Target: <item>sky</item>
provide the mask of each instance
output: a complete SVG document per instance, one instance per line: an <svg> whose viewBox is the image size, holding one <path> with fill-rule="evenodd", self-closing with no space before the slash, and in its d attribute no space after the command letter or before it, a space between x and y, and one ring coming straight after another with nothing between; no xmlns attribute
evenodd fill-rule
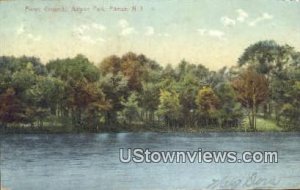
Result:
<svg viewBox="0 0 300 190"><path fill-rule="evenodd" d="M0 55L10 55L19 56L24 55L40 57L43 62L53 59L60 58L73 57L77 54L83 54L96 64L109 55L115 54L120 56L130 51L140 54L141 53L163 65L170 64L175 65L184 59L192 63L204 65L212 70L216 70L226 66L231 66L237 63L238 58L249 45L261 40L274 40L280 44L288 44L300 51L300 0L175 0L92 0L88 1L68 0L0 0Z"/></svg>

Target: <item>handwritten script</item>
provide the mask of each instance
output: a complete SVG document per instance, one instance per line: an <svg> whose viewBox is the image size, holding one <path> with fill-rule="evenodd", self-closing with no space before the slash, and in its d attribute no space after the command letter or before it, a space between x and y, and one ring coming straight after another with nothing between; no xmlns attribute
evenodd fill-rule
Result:
<svg viewBox="0 0 300 190"><path fill-rule="evenodd" d="M211 184L207 185L207 189L239 189L258 188L270 188L275 187L280 183L280 179L274 178L262 177L260 176L255 172L244 178L239 178L229 177L227 176L221 179L213 179Z"/></svg>

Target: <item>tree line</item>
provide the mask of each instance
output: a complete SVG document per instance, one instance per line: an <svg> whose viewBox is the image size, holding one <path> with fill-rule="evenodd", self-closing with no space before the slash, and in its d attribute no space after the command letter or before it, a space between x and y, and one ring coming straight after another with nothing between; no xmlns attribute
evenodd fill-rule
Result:
<svg viewBox="0 0 300 190"><path fill-rule="evenodd" d="M194 128L209 127L231 128L241 126L247 117L250 130L256 131L256 117L276 120L277 125L286 128L299 128L300 120L300 53L288 45L280 45L274 41L258 41L246 48L235 66L223 68L217 71L212 71L201 64L193 64L183 60L176 66L168 65L163 67L155 61L142 54L137 54L130 52L121 56L113 55L107 57L97 64L92 63L83 55L78 55L73 58L51 60L44 65L39 58L26 56L19 57L7 56L0 56L0 122L1 127L18 126L44 127L44 125L63 126L71 126L79 130L97 131L102 128L123 125L138 125L148 127L160 125L175 128L196 127Z"/></svg>

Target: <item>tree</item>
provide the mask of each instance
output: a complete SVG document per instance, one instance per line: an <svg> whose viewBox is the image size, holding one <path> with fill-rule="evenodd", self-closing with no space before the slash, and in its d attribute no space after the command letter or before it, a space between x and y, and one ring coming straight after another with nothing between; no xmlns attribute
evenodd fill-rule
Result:
<svg viewBox="0 0 300 190"><path fill-rule="evenodd" d="M191 100L195 100L196 95L200 86L202 86L201 82L203 82L197 78L191 69L182 76L181 77L180 81L176 84L177 88L176 88L179 95L180 102L181 108L182 118L180 118L184 126L191 126L195 124L195 112L197 108L195 101L191 101ZM192 65L190 66L194 66L196 65Z"/></svg>
<svg viewBox="0 0 300 190"><path fill-rule="evenodd" d="M251 66L256 69L257 72L261 74L265 74L269 77L274 72L279 69L283 68L285 64L287 64L291 57L291 53L293 52L293 48L288 45L284 45L282 46L278 44L274 41L273 40L269 40L267 41L263 41L255 42L257 43L251 45L247 48L245 50L241 57L240 57L238 62L240 67L241 66L245 66L247 67Z"/></svg>
<svg viewBox="0 0 300 190"><path fill-rule="evenodd" d="M72 85L72 90L69 95L68 105L71 109L72 117L73 124L79 127L86 126L91 127L91 117L89 116L94 116L94 118L92 124L98 125L98 124L95 119L96 117L97 119L97 113L109 110L111 107L110 103L106 100L105 96L101 90L97 85L97 83L89 83L86 81L75 81Z"/></svg>
<svg viewBox="0 0 300 190"><path fill-rule="evenodd" d="M253 130L256 130L256 114L258 106L264 102L268 97L269 92L268 87L269 84L268 81L264 75L257 73L254 69L250 67L245 71L240 74L237 78L232 81L232 86L236 94L238 100L248 111L247 116L248 114L250 128Z"/></svg>
<svg viewBox="0 0 300 190"><path fill-rule="evenodd" d="M142 116L144 116L145 115L147 123L149 120L152 124L154 121L154 114L155 112L158 108L159 102L160 86L158 83L148 82L144 82L143 85L143 89L141 93L139 94L140 98L140 104L141 108L143 108L142 112Z"/></svg>
<svg viewBox="0 0 300 190"><path fill-rule="evenodd" d="M241 104L238 102L233 89L229 82L224 82L217 85L215 91L220 100L220 111L219 115L218 115L221 120L222 127L223 126L230 127L237 126L241 123L240 121L243 115L242 116L242 111Z"/></svg>
<svg viewBox="0 0 300 190"><path fill-rule="evenodd" d="M205 125L238 126L246 109L249 120L250 129L256 130L256 118L267 104L267 112L274 113L278 126L290 127L299 126L300 116L300 53L287 45L280 45L273 41L260 41L248 47L239 59L239 66L212 71L200 64L193 64L184 60L174 67L170 64L163 68L159 64L143 55L130 52L120 57L115 55L104 58L97 67L84 56L80 55L71 58L51 60L45 65L40 62L39 58L26 56L18 57L0 56L0 121L4 125L25 125L40 126L54 120L53 126L77 126L79 130L97 130L100 125L104 123L109 126L124 122L155 125L163 123L168 127Z"/></svg>
<svg viewBox="0 0 300 190"><path fill-rule="evenodd" d="M111 72L100 79L100 86L111 106L111 109L110 109L106 111L105 120L106 124L113 124L117 123L117 112L122 110L123 109L123 105L121 103L122 100L127 99L129 95L128 80L122 73L118 73L117 75L113 75Z"/></svg>
<svg viewBox="0 0 300 190"><path fill-rule="evenodd" d="M0 94L0 120L2 123L6 123L21 122L25 119L25 107L17 96L15 90L12 88L8 88L4 93Z"/></svg>
<svg viewBox="0 0 300 190"><path fill-rule="evenodd" d="M220 101L218 97L215 93L211 87L207 86L199 90L195 100L197 107L198 105L198 110L200 114L201 117L205 120L205 124L208 125L209 123L207 122L211 119L217 118L216 117L218 112Z"/></svg>
<svg viewBox="0 0 300 190"><path fill-rule="evenodd" d="M89 82L94 82L99 80L100 74L100 73L96 66L92 63L84 56L80 54L73 58L62 59L52 60L46 65L46 67L51 75L60 79L67 82L71 80L81 80L85 79Z"/></svg>
<svg viewBox="0 0 300 190"><path fill-rule="evenodd" d="M117 75L121 70L121 60L118 56L114 55L107 57L103 59L103 60L99 65L100 72L105 76L107 74L112 73L113 75Z"/></svg>
<svg viewBox="0 0 300 190"><path fill-rule="evenodd" d="M122 111L119 112L119 116L120 120L122 120L125 124L127 120L129 124L132 124L133 121L140 120L139 114L140 110L140 106L139 108L138 103L137 97L138 98L136 93L132 93L128 98L127 101L122 101L121 103L123 106L124 107Z"/></svg>
<svg viewBox="0 0 300 190"><path fill-rule="evenodd" d="M274 75L273 79L270 84L271 88L271 95L275 105L275 118L278 125L285 126L297 126L297 122L299 122L299 117L296 115L300 115L299 107L300 107L299 95L300 67L300 53L295 51L292 55L292 58L289 64L286 64L284 68L283 68Z"/></svg>
<svg viewBox="0 0 300 190"><path fill-rule="evenodd" d="M159 97L160 102L157 112L158 115L164 118L165 123L170 127L171 126L177 126L178 123L177 122L180 115L180 111L179 94L175 92L165 91L167 90L161 90L160 95L160 99Z"/></svg>
<svg viewBox="0 0 300 190"><path fill-rule="evenodd" d="M142 81L145 71L145 62L141 62L144 60L141 61L140 57L135 54L131 52L128 53L122 56L121 61L122 59L122 63L121 67L123 75L127 77L128 79L128 86L131 91L140 91L142 88Z"/></svg>
<svg viewBox="0 0 300 190"><path fill-rule="evenodd" d="M250 66L254 68L259 74L264 74L270 83L278 77L284 68L288 66L292 59L294 48L288 45L280 45L271 39L266 41L260 41L253 44L246 48L244 52L240 58L238 62L240 67L246 67L246 68ZM264 107L264 117L270 117L272 110L272 103L270 99L265 102ZM270 91L271 97L272 99L272 91Z"/></svg>
<svg viewBox="0 0 300 190"><path fill-rule="evenodd" d="M98 113L102 111L106 111L111 108L110 102L106 98L106 97L101 88L101 85L98 83L100 78L100 73L96 66L92 63L85 57L82 55L78 55L74 58L60 59L51 61L47 64L47 68L51 75L59 79L64 82L64 95L62 104L61 111L66 118L71 114L72 124L78 127L91 126L90 121L96 125L97 121L96 121ZM92 115L95 118L90 119Z"/></svg>

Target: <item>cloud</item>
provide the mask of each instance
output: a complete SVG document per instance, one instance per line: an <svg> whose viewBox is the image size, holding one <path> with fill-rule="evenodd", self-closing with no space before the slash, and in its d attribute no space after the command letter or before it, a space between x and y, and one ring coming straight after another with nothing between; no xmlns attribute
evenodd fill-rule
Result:
<svg viewBox="0 0 300 190"><path fill-rule="evenodd" d="M241 9L238 9L236 10L237 16L235 19L230 18L226 16L221 17L220 21L221 21L224 26L231 27L235 26L238 22L240 23L244 23L248 18L249 20L249 15L245 10ZM261 22L265 20L269 20L273 19L273 15L271 15L268 13L264 13L260 16L258 17L253 20L248 22L249 27L250 26L254 26Z"/></svg>
<svg viewBox="0 0 300 190"><path fill-rule="evenodd" d="M293 2L291 3L296 2L300 2L300 0L283 0L286 2Z"/></svg>
<svg viewBox="0 0 300 190"><path fill-rule="evenodd" d="M154 28L150 26L147 26L146 29L145 35L147 36L151 36L154 35Z"/></svg>
<svg viewBox="0 0 300 190"><path fill-rule="evenodd" d="M120 19L118 23L121 28L125 28L129 27L129 24L127 20L123 19L121 19L121 21Z"/></svg>
<svg viewBox="0 0 300 190"><path fill-rule="evenodd" d="M86 33L93 32L102 32L106 30L106 27L103 25L95 23L90 23L92 24L84 24L76 27L75 26L73 30L73 34L75 33L77 35L82 35Z"/></svg>
<svg viewBox="0 0 300 190"><path fill-rule="evenodd" d="M131 34L136 33L136 30L132 27L127 27L123 29L122 28L120 35L125 36L127 36Z"/></svg>
<svg viewBox="0 0 300 190"><path fill-rule="evenodd" d="M73 28L73 33L75 36L79 36L84 35L84 33L90 28L86 25L80 25L80 26Z"/></svg>
<svg viewBox="0 0 300 190"><path fill-rule="evenodd" d="M121 29L120 35L123 36L127 36L132 34L137 33L137 32L134 27L131 27L128 21L124 19L120 19L122 20L119 20L118 24Z"/></svg>
<svg viewBox="0 0 300 190"><path fill-rule="evenodd" d="M145 27L145 31L144 35L147 36L152 36L154 35L160 37L170 37L170 34L165 32L158 32L160 31L156 32L154 28L155 27L150 26L146 26L148 27Z"/></svg>
<svg viewBox="0 0 300 190"><path fill-rule="evenodd" d="M41 40L41 36L40 35L36 36L32 35L34 34L29 33L27 34L26 35L29 40L36 41L40 41Z"/></svg>
<svg viewBox="0 0 300 190"><path fill-rule="evenodd" d="M100 24L94 23L91 25L92 27L93 28L100 31L105 31L106 30L106 26Z"/></svg>
<svg viewBox="0 0 300 190"><path fill-rule="evenodd" d="M21 35L21 34L25 33L25 28L24 24L21 24L19 28L17 29L16 33L17 35Z"/></svg>
<svg viewBox="0 0 300 190"><path fill-rule="evenodd" d="M106 30L106 27L103 25L96 23L92 23L88 24L84 24L74 27L72 33L74 37L85 43L91 44L95 44L98 42L105 42L105 39L101 38L103 37L98 37L100 32L101 33Z"/></svg>
<svg viewBox="0 0 300 190"><path fill-rule="evenodd" d="M39 41L41 40L41 36L39 35L35 35L28 31L28 30L25 26L24 24L21 24L19 28L17 28L16 33L17 37L21 37L25 39L25 40L34 41Z"/></svg>
<svg viewBox="0 0 300 190"><path fill-rule="evenodd" d="M230 18L227 16L222 16L220 19L221 23L225 26L227 27L231 27L235 26L238 22L243 23L249 16L247 12L242 9L238 9L236 10L237 16L234 18Z"/></svg>
<svg viewBox="0 0 300 190"><path fill-rule="evenodd" d="M230 18L226 16L223 16L223 18L222 16L220 20L224 26L226 26L230 27L235 25L236 23L236 21L235 20Z"/></svg>
<svg viewBox="0 0 300 190"><path fill-rule="evenodd" d="M220 18L221 23L225 26L227 27L231 27L236 25L238 21L239 22L243 23L249 16L247 12L242 9L238 9L236 10L237 16L236 18L229 18L228 16L224 16Z"/></svg>
<svg viewBox="0 0 300 190"><path fill-rule="evenodd" d="M225 33L223 31L217 30L213 30L203 29L201 28L197 30L200 35L204 36L208 36L219 39L219 40L223 40L227 39L225 37Z"/></svg>
<svg viewBox="0 0 300 190"><path fill-rule="evenodd" d="M170 34L168 33L158 33L158 36L161 37L170 37Z"/></svg>
<svg viewBox="0 0 300 190"><path fill-rule="evenodd" d="M215 37L219 39L224 39L224 34L225 36L224 32L217 30L209 30L208 33L209 36Z"/></svg>
<svg viewBox="0 0 300 190"><path fill-rule="evenodd" d="M205 35L207 31L206 29L197 29L197 31L198 31L200 35Z"/></svg>
<svg viewBox="0 0 300 190"><path fill-rule="evenodd" d="M238 22L242 23L246 21L249 17L249 15L245 10L241 9L238 9L236 10L237 16L235 19L230 18L226 16L221 17L220 21L221 21L224 26L230 27L235 26ZM249 27L250 26L254 26L261 22L265 20L269 20L273 19L273 15L271 15L268 13L264 13L260 16L258 17L253 20L248 22ZM203 34L203 31L202 32Z"/></svg>
<svg viewBox="0 0 300 190"><path fill-rule="evenodd" d="M273 15L271 15L268 13L263 13L263 14L247 24L250 26L254 26L261 22L266 21L264 20L269 20L273 19Z"/></svg>
<svg viewBox="0 0 300 190"><path fill-rule="evenodd" d="M248 13L242 9L237 9L236 11L238 15L237 19L236 20L240 22L244 22L246 18L247 19L249 17Z"/></svg>
<svg viewBox="0 0 300 190"><path fill-rule="evenodd" d="M83 42L90 44L96 44L98 42L105 42L105 40L104 39L99 37L99 38L94 39L90 36L86 35L87 36L81 35L83 36L79 36L78 39L79 39Z"/></svg>

